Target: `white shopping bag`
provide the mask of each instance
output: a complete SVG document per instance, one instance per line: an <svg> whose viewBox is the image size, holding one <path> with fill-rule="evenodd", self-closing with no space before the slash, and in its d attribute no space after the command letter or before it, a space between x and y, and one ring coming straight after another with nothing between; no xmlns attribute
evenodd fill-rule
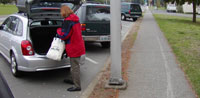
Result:
<svg viewBox="0 0 200 98"><path fill-rule="evenodd" d="M84 65L85 63L86 55L84 54L85 55L81 55L80 60L80 65Z"/></svg>
<svg viewBox="0 0 200 98"><path fill-rule="evenodd" d="M63 53L65 49L65 42L60 39L61 38L54 37L53 42L52 40L51 46L47 53L46 57L50 59L60 61Z"/></svg>

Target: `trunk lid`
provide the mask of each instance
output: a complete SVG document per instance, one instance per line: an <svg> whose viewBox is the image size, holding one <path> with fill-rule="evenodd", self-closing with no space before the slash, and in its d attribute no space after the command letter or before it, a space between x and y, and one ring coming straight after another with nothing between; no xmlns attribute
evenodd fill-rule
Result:
<svg viewBox="0 0 200 98"><path fill-rule="evenodd" d="M62 4L66 4L67 5L74 11L75 11L79 8L81 4L81 0L18 0L17 5L19 12L22 12L27 13L28 18L31 19L37 20L52 19L61 19L62 17L60 15L60 8Z"/></svg>

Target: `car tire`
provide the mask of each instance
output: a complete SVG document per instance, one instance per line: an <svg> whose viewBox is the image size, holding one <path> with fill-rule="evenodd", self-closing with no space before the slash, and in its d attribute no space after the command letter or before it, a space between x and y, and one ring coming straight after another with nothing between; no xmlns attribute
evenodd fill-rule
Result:
<svg viewBox="0 0 200 98"><path fill-rule="evenodd" d="M136 22L137 18L132 18L134 22L135 20Z"/></svg>
<svg viewBox="0 0 200 98"><path fill-rule="evenodd" d="M12 54L11 52L11 58L10 56L11 64L11 71L14 76L17 77L21 76L21 73L18 69L17 60L16 62L16 57L13 52Z"/></svg>
<svg viewBox="0 0 200 98"><path fill-rule="evenodd" d="M110 42L101 42L102 49L103 48L110 48Z"/></svg>
<svg viewBox="0 0 200 98"><path fill-rule="evenodd" d="M126 17L123 13L121 16L121 20L126 20Z"/></svg>

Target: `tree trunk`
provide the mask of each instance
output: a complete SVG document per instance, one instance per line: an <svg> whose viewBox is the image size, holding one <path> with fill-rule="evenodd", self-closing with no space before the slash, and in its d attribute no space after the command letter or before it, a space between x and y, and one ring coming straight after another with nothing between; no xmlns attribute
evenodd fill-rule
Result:
<svg viewBox="0 0 200 98"><path fill-rule="evenodd" d="M196 22L196 0L193 0L193 22Z"/></svg>

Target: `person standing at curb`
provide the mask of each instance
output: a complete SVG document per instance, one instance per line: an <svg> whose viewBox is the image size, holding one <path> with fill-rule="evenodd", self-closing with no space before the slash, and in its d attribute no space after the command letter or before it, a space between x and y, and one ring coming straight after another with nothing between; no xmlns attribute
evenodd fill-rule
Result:
<svg viewBox="0 0 200 98"><path fill-rule="evenodd" d="M69 91L81 91L80 73L80 57L85 54L85 47L83 37L82 39L81 27L78 16L76 16L70 8L66 5L62 5L61 8L60 12L61 16L65 19L64 20L62 24L62 27L57 29L57 31L58 37L65 41L65 46L67 55L70 57L70 61L71 67L70 71L72 79L65 79L64 82L72 84L74 84L74 86L67 89Z"/></svg>

